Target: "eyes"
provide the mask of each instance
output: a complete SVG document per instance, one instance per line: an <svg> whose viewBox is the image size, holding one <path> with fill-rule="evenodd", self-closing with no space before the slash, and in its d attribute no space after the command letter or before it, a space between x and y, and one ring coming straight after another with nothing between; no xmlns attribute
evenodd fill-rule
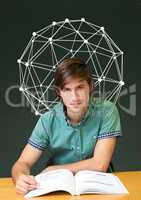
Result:
<svg viewBox="0 0 141 200"><path fill-rule="evenodd" d="M84 85L80 85L78 86L77 86L74 90L78 91L86 88L85 87ZM65 92L70 92L74 89L67 87L64 87L62 91Z"/></svg>

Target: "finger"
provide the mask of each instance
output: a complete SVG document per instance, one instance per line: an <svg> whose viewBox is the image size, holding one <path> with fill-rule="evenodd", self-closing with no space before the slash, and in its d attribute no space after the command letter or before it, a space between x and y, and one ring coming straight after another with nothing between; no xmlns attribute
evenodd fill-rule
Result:
<svg viewBox="0 0 141 200"><path fill-rule="evenodd" d="M37 186L33 185L29 185L28 189L29 191L37 189Z"/></svg>
<svg viewBox="0 0 141 200"><path fill-rule="evenodd" d="M21 180L20 180L18 182L17 180L16 186L16 190L18 191L22 191L20 192L25 193L29 191L29 186L31 185Z"/></svg>
<svg viewBox="0 0 141 200"><path fill-rule="evenodd" d="M34 184L37 184L37 182L34 176L30 175L28 176L31 182L32 180Z"/></svg>
<svg viewBox="0 0 141 200"><path fill-rule="evenodd" d="M17 185L16 188L16 192L19 194L25 194L30 191L36 189L37 187L32 185L28 185L20 184L22 185Z"/></svg>
<svg viewBox="0 0 141 200"><path fill-rule="evenodd" d="M37 188L37 183L34 177L34 176L21 175L17 181L16 184L16 192L20 194L24 194L27 193L27 192Z"/></svg>
<svg viewBox="0 0 141 200"><path fill-rule="evenodd" d="M34 177L30 175L26 176L24 176L23 179L24 182L31 185L37 185L37 183Z"/></svg>
<svg viewBox="0 0 141 200"><path fill-rule="evenodd" d="M20 186L17 186L16 189L16 193L21 194L25 194L29 191L24 188Z"/></svg>

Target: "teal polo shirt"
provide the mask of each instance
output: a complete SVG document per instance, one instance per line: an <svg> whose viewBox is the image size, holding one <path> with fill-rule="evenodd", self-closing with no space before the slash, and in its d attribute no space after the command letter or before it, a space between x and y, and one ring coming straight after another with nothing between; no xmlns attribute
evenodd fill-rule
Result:
<svg viewBox="0 0 141 200"><path fill-rule="evenodd" d="M88 109L82 121L77 125L71 125L65 115L63 103L60 102L54 106L51 110L42 115L39 119L28 141L29 144L38 149L43 150L47 149L47 155L48 159L50 159L52 164L62 164L71 163L82 160L90 158L94 155L93 154L97 140L110 137L121 136L120 120L118 111L116 107L112 102L108 101L100 101L96 99L90 98L89 105Z"/></svg>

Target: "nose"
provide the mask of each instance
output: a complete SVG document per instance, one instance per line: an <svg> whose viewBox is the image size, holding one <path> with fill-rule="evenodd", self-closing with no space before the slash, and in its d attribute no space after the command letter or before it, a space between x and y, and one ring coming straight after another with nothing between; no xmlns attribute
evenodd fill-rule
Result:
<svg viewBox="0 0 141 200"><path fill-rule="evenodd" d="M71 95L72 100L77 100L78 96L78 94L76 90L72 90Z"/></svg>

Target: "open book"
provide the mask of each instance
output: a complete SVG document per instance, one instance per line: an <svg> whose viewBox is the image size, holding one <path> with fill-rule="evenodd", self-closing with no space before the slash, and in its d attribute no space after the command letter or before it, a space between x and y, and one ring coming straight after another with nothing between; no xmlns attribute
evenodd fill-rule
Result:
<svg viewBox="0 0 141 200"><path fill-rule="evenodd" d="M78 195L86 193L108 194L127 194L128 192L124 185L121 182L118 177L110 173L96 172L94 171L84 170L77 172L74 177L72 172L66 169L57 169L59 170L54 170L47 172L42 173L34 177L38 183L38 188L27 193L24 197L27 198L38 196L48 193L56 191L64 191L69 193L72 195Z"/></svg>

